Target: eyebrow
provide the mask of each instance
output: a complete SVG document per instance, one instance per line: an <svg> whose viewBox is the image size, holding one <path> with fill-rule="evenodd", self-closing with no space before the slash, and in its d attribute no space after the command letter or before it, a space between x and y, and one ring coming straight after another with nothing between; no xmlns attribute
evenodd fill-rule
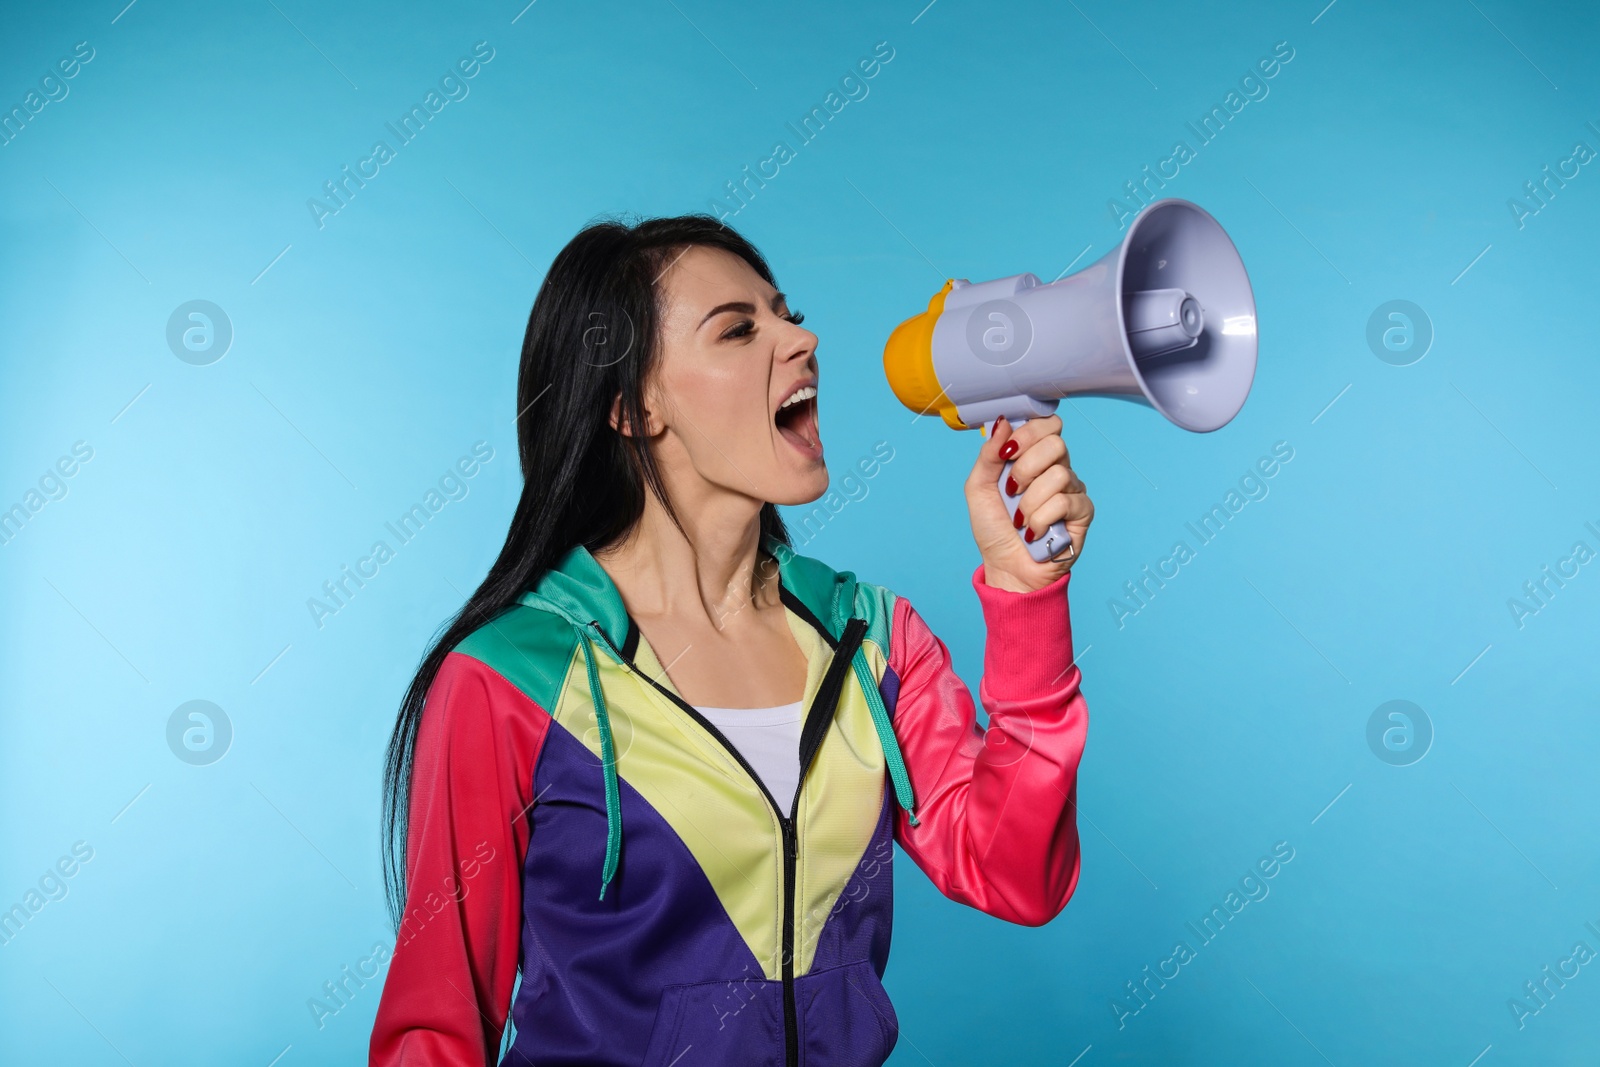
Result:
<svg viewBox="0 0 1600 1067"><path fill-rule="evenodd" d="M697 328L702 327L715 316L726 311L736 311L753 315L756 309L754 305L748 302L728 302L715 307L706 314ZM786 300L786 294L778 290L774 295L770 303L771 308L775 313L778 306Z"/></svg>

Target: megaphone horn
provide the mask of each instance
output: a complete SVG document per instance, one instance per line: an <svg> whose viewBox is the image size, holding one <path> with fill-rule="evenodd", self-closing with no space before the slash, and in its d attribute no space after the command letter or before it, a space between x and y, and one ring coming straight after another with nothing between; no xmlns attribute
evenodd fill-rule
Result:
<svg viewBox="0 0 1600 1067"><path fill-rule="evenodd" d="M947 425L960 430L984 426L1003 415L1015 426L1053 413L1062 397L1107 396L1145 404L1186 430L1209 433L1227 424L1241 409L1253 381L1257 357L1256 308L1249 279L1233 242L1210 214L1187 200L1167 199L1149 204L1134 220L1121 244L1084 270L1047 284L1030 272L978 283L952 279L929 301L928 310L903 322L893 331L884 353L885 371L897 399L919 414L937 410ZM1063 522L1027 546L1035 560L1051 559L1071 545ZM1004 492L1012 464L1007 462L999 480L1005 506L1014 513L1018 498Z"/></svg>

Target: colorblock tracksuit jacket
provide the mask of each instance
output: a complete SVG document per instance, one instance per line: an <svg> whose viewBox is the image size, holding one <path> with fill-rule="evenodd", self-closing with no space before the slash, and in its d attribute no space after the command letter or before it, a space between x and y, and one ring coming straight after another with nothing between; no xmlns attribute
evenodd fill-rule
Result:
<svg viewBox="0 0 1600 1067"><path fill-rule="evenodd" d="M371 1064L446 1067L496 1063L508 1012L515 1034L501 1062L518 1065L851 1067L882 1064L896 1043L899 1023L881 982L890 949L895 842L948 897L1010 922L1039 926L1059 914L1077 885L1076 777L1088 723L1069 627L1067 576L1026 595L987 587L980 566L972 578L988 628L980 695L990 721L986 732L944 646L905 599L771 541L789 625L808 661L797 795L774 798L732 744L680 697L604 571L585 548L573 549L516 605L453 647L428 694L418 737L411 794L407 900L370 1044Z"/></svg>

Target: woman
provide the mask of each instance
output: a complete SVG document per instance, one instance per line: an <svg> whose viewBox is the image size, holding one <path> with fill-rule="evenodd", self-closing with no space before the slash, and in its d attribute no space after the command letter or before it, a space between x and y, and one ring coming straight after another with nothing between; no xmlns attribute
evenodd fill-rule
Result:
<svg viewBox="0 0 1600 1067"><path fill-rule="evenodd" d="M981 693L991 723L985 732L944 648L904 598L792 551L775 505L813 502L830 482L817 429L817 339L791 311L759 252L709 215L590 225L556 256L533 306L522 351L517 402L523 489L506 543L486 579L426 657L403 703L385 769L389 888L400 926L371 1041L372 1064L480 1065L513 1064L881 1064L897 1041L897 1020L880 982L890 946L893 841L951 898L1017 924L1045 924L1066 905L1080 871L1074 788L1088 721L1071 648L1066 585L1076 555L1036 564L1018 535L1064 519L1080 552L1093 512L1052 417L992 428L965 485L971 524L983 560L972 577L989 628ZM1021 513L1014 522L995 487L1004 460L1013 458Z"/></svg>

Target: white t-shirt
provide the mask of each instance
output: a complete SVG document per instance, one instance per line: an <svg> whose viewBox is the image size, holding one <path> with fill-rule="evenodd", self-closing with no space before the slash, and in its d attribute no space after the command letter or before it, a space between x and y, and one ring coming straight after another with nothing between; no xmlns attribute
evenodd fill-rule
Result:
<svg viewBox="0 0 1600 1067"><path fill-rule="evenodd" d="M786 816L799 783L799 745L803 716L802 701L788 704L763 708L721 708L695 705L696 710L717 727L756 771Z"/></svg>

